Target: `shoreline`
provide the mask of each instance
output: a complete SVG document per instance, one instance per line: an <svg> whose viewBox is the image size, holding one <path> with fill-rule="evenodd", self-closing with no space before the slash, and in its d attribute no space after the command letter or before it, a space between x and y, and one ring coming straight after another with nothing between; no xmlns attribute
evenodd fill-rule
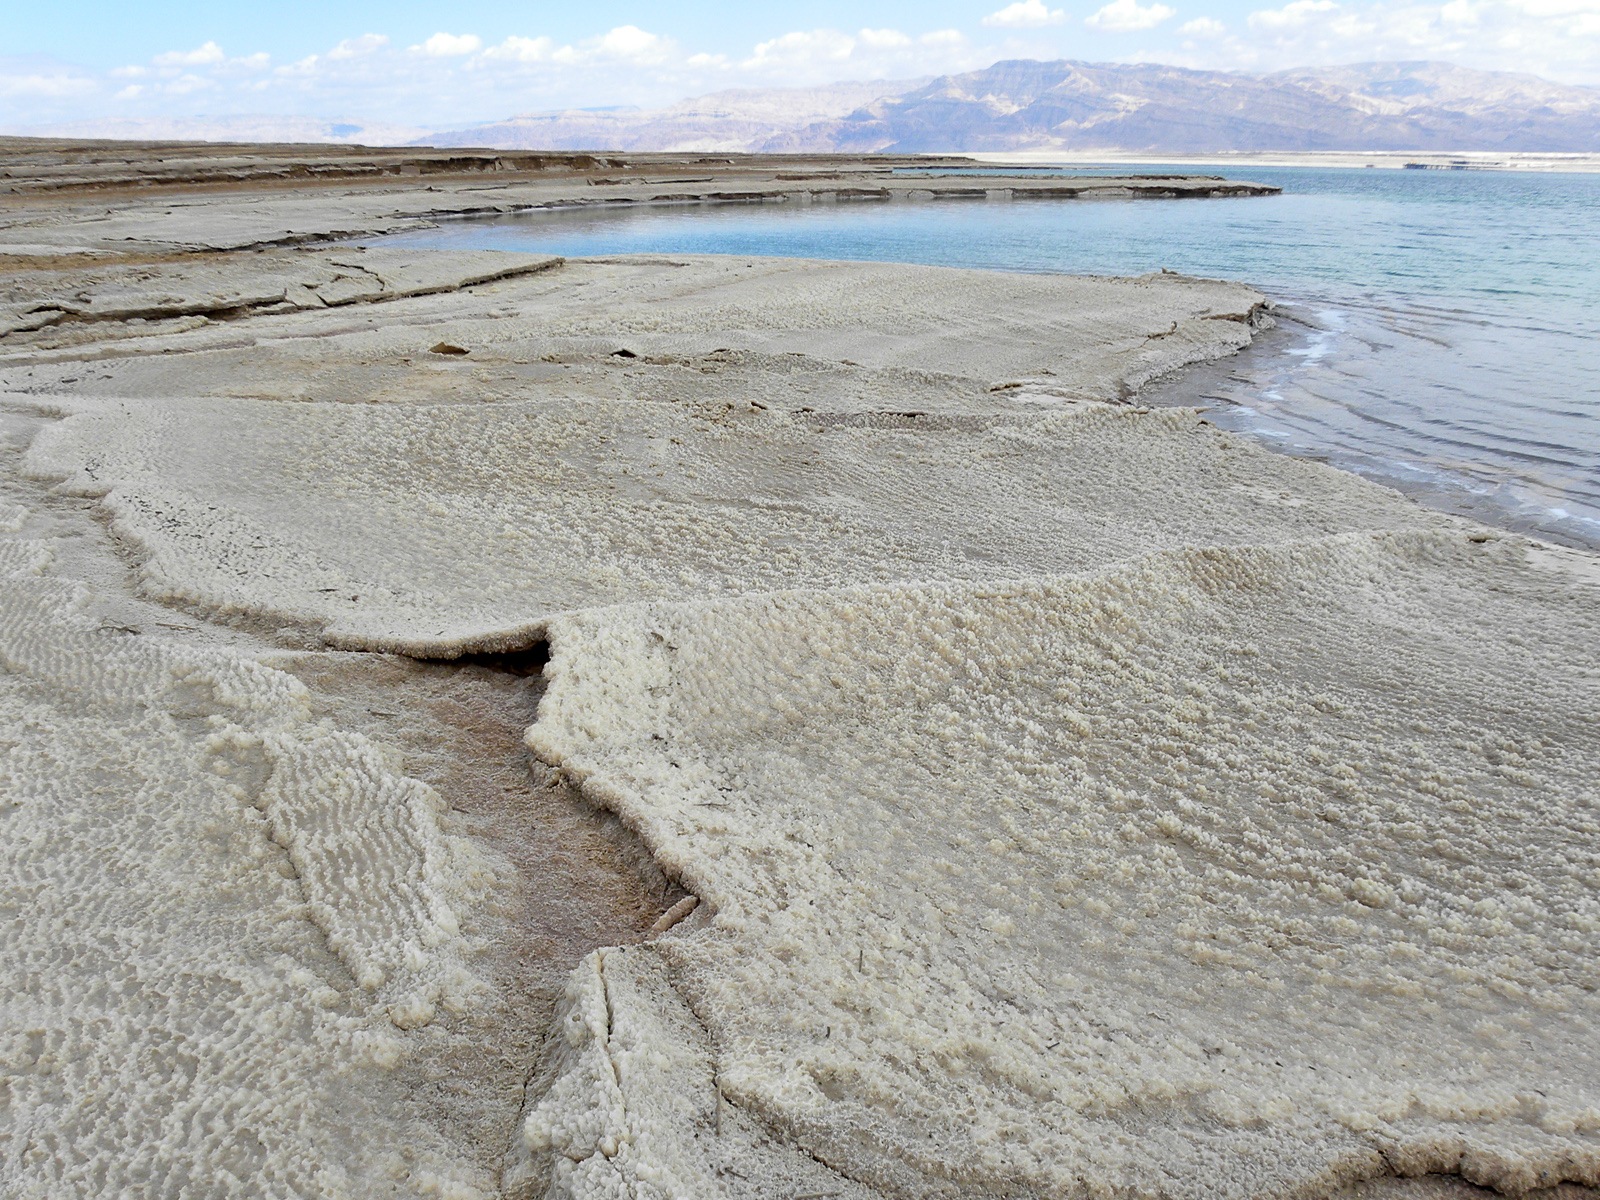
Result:
<svg viewBox="0 0 1600 1200"><path fill-rule="evenodd" d="M1298 326L1307 341L1321 329L1294 314L1327 298L1268 294L1276 327L1262 332L1235 356L1180 369L1169 379L1152 381L1137 401L1159 407L1198 407L1223 418L1219 423L1278 453L1331 466L1390 488L1425 508L1489 526L1552 547L1600 557L1600 533L1587 538L1578 533L1549 527L1566 514L1547 506L1540 511L1520 495L1515 501L1494 498L1489 489L1474 491L1471 476L1453 475L1442 467L1427 472L1393 458L1385 459L1372 450L1295 444L1252 430L1251 423L1262 418L1243 400L1226 396L1194 398L1236 378L1238 371L1267 358L1289 366L1294 355L1286 323Z"/></svg>
<svg viewBox="0 0 1600 1200"><path fill-rule="evenodd" d="M0 624L4 938L15 973L0 990L2 1134L51 1151L0 1160L0 1186L67 1198L183 1177L203 1196L268 1186L333 1197L972 1197L1130 1187L1179 1200L1271 1195L1458 1196L1600 1181L1597 925L1585 922L1586 786L1600 771L1600 741L1584 719L1600 677L1600 557L1548 550L1421 506L1347 472L1274 452L1139 392L1250 346L1268 299L1247 285L1160 273L1121 279L739 256L557 256L285 243L411 226L484 199L465 178L0 195ZM596 185L572 168L511 181L495 204L542 203ZM761 180L740 163L717 190L849 189L852 180ZM709 192L674 163L639 168L649 195Z"/></svg>
<svg viewBox="0 0 1600 1200"><path fill-rule="evenodd" d="M1386 457L1381 448L1308 444L1287 445L1271 433L1258 434L1260 443L1307 460L1328 462L1394 488L1430 508L1483 522L1508 531L1590 551L1600 550L1600 534L1587 534L1583 528L1584 518L1565 511L1559 494L1541 493L1541 481L1511 473L1497 481L1488 475L1489 465L1476 474L1470 459L1463 461L1459 470L1416 464L1394 446ZM582 213L593 205L554 204L515 213L474 213L439 219L441 225L482 222L512 230L520 220L537 220L539 213ZM375 239L356 239L358 244L448 251L458 249L447 232L430 241L430 230ZM1180 406L1188 403L1183 394L1197 386L1204 372L1187 372L1172 401L1153 400ZM1060 266L1011 264L984 268L1033 274L1061 272ZM1283 304L1306 307L1329 301L1328 295L1284 294ZM664 200L642 206L667 208L706 201ZM1220 400L1222 413L1233 412L1249 400ZM1250 432L1249 421L1241 418L1229 427ZM1206 276L1235 277L1226 271L1206 271ZM1260 358L1259 348L1252 347L1244 357ZM769 196L764 202L784 201L784 196ZM886 261L871 257L840 261ZM1117 278L1115 273L1100 271L1101 278ZM811 203L803 193L801 203Z"/></svg>
<svg viewBox="0 0 1600 1200"><path fill-rule="evenodd" d="M989 151L953 152L952 157L976 160L979 164L1013 166L1155 164L1222 167L1233 169L1256 167L1315 167L1375 169L1538 171L1585 173L1600 172L1600 154L1475 151L1442 152L1438 151L1241 151L1178 155L1112 150L1030 150L1005 152Z"/></svg>
<svg viewBox="0 0 1600 1200"><path fill-rule="evenodd" d="M975 186L970 179L930 187L927 180L892 174L896 167L937 161L915 156L653 154L649 155L526 154L490 151L349 151L344 148L75 143L0 138L0 213L21 212L29 217L0 229L0 259L12 268L65 253L116 254L141 244L148 252L257 249L372 236L426 227L434 219L526 211L554 205L620 205L684 202L979 200L1020 197L1049 201L1117 197L1162 199L1275 195L1279 188L1206 176L1147 179L1094 176L1071 180L1002 178L992 187ZM184 194L206 202L180 214L165 207L167 199ZM86 236L73 226L79 215L94 212L98 236ZM253 210L256 203L271 199L277 210L269 215Z"/></svg>

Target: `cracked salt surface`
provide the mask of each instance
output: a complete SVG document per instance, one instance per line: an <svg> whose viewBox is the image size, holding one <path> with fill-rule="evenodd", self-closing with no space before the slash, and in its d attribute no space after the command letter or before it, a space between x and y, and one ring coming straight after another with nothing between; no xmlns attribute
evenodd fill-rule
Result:
<svg viewBox="0 0 1600 1200"><path fill-rule="evenodd" d="M1595 786L1600 675L1574 648L1598 644L1600 606L1573 607L1568 579L1529 568L1518 549L1440 532L1342 535L1277 547L1168 551L1070 579L789 593L698 604L624 606L552 620L550 685L528 743L637 828L661 861L717 912L705 928L632 952L633 973L668 981L708 1029L716 1065L663 1060L633 1074L605 1058L620 1018L595 1015L597 980L570 993L568 1074L528 1118L529 1146L554 1152L558 1180L574 1196L701 1194L714 1154L706 1098L720 1093L846 1176L890 1195L1174 1195L1309 1195L1378 1174L1448 1172L1513 1193L1564 1179L1600 1181L1600 1109L1595 1108L1600 790ZM664 1040L632 1045L654 1014L628 1013L622 1063L672 1052Z"/></svg>
<svg viewBox="0 0 1600 1200"><path fill-rule="evenodd" d="M484 988L469 968L457 908L472 904L482 869L472 845L441 832L434 793L398 772L370 742L311 720L299 682L234 653L158 643L94 619L90 593L53 573L48 539L0 544L0 722L8 732L0 759L0 807L6 868L0 875L0 921L5 929L6 979L0 1047L0 1180L17 1200L75 1195L220 1195L234 1189L264 1196L383 1194L453 1181L460 1197L491 1194L492 1179L464 1177L455 1152L420 1121L392 1074L413 1051L401 1034L428 1025L439 1009L471 1006Z"/></svg>
<svg viewBox="0 0 1600 1200"><path fill-rule="evenodd" d="M1451 1172L1507 1189L1597 1177L1595 778L1600 594L1563 557L1418 508L1361 479L1259 450L1185 412L1110 406L1152 376L1244 345L1261 297L1245 287L1180 279L1081 280L879 266L701 260L575 263L485 287L409 297L386 302L381 325L307 308L129 341L125 359L24 339L0 370L8 404L59 417L29 442L5 557L5 920L24 984L7 994L0 1177L21 1196L196 1193L613 1197L1307 1195L1392 1173ZM466 1154L404 1083L452 1011L488 1005L476 961L490 859L448 827L434 794L373 741L313 716L298 683L260 661L274 644L444 655L520 650L549 637L548 690L528 739L539 756L629 823L700 903L664 901L655 941L593 951L573 973L503 1176ZM74 585L82 527L43 538L45 484L59 505L92 500L138 581L136 598L113 570ZM154 602L229 622L134 637L116 605Z"/></svg>

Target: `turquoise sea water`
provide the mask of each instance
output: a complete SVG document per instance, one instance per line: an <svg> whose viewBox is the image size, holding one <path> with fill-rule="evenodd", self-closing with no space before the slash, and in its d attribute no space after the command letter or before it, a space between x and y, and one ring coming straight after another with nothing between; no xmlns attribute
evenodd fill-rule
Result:
<svg viewBox="0 0 1600 1200"><path fill-rule="evenodd" d="M620 253L718 253L896 261L994 269L1132 275L1160 268L1251 282L1277 302L1280 328L1237 359L1189 373L1151 395L1158 402L1209 403L1217 420L1296 454L1320 457L1408 490L1428 503L1569 542L1600 546L1600 175L1286 168L1231 172L1285 188L1281 197L1192 201L945 202L664 206L602 211L580 209L453 222L441 228L386 240L423 247L524 249L578 256ZM1122 171L1195 170L1150 164Z"/></svg>

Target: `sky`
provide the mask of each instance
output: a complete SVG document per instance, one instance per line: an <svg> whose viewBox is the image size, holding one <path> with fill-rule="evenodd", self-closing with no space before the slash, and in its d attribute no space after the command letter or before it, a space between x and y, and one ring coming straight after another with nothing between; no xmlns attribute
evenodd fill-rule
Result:
<svg viewBox="0 0 1600 1200"><path fill-rule="evenodd" d="M1568 83L1600 85L1600 0L1011 0L920 0L812 0L808 3L562 3L393 0L206 0L0 0L0 128L12 130L77 121L274 114L441 130L556 107L653 106L725 88L811 86L846 80L903 79L976 69L1005 58L1141 62L1252 72L1377 60L1436 59L1479 68L1525 72Z"/></svg>

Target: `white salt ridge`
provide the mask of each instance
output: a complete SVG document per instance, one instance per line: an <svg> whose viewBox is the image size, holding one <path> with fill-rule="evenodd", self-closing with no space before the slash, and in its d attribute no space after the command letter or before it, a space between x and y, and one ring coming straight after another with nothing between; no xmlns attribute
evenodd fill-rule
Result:
<svg viewBox="0 0 1600 1200"><path fill-rule="evenodd" d="M0 1011L0 1179L16 1200L70 1196L489 1196L495 1182L472 1168L413 1111L392 1073L416 1049L403 1031L425 1027L440 1006L466 1006L483 989L468 969L456 909L472 900L476 852L440 831L432 791L399 773L370 742L311 720L300 683L231 652L167 645L96 621L88 592L51 574L49 541L0 541L0 725L11 731L0 750L0 818L6 867L0 873L0 927L5 929L7 980Z"/></svg>
<svg viewBox="0 0 1600 1200"><path fill-rule="evenodd" d="M991 586L890 587L597 610L554 619L549 689L528 743L626 818L717 915L708 927L631 952L626 977L670 982L708 1032L714 1063L674 1060L669 1015L630 1011L606 957L584 967L569 997L567 1075L527 1121L529 1147L552 1154L563 1195L763 1195L717 1174L716 1091L823 1162L885 1195L1170 1195L1303 1195L1384 1173L1452 1172L1512 1192L1567 1179L1600 1184L1600 1056L1594 1034L1600 941L1599 789L1600 605L1563 575L1529 567L1515 547L1476 543L1457 533L1356 534L1290 546L1168 552L1089 576Z"/></svg>
<svg viewBox="0 0 1600 1200"><path fill-rule="evenodd" d="M552 641L549 689L529 744L631 823L701 903L647 946L595 951L575 973L504 1185L507 1196L664 1197L1313 1194L1348 1180L1441 1170L1515 1190L1562 1178L1598 1183L1595 1006L1600 595L1561 558L1416 509L1382 487L1251 447L1186 412L1104 406L1154 374L1243 345L1260 297L1242 287L1169 278L1088 281L857 265L651 260L574 264L490 289L393 301L380 328L314 309L123 343L98 376L47 402L66 416L31 442L26 473L98 502L152 597L293 641L438 654ZM215 1194L469 1194L495 1187L396 1085L407 1058L478 992L466 968L480 860L440 831L431 796L366 742L310 720L298 685L232 651L184 649L100 626L46 564L51 545L10 540L4 636L12 756L2 892L26 987L12 998L0 1177L27 1196L212 1187ZM49 392L56 349L6 380ZM423 357L440 340L472 354Z"/></svg>
<svg viewBox="0 0 1600 1200"><path fill-rule="evenodd" d="M549 612L617 601L904 578L988 578L999 572L1068 570L1148 548L1212 535L1234 502L1202 481L1220 469L1195 416L1135 423L1131 413L1101 412L1084 426L1046 424L1007 397L1049 391L1112 399L1156 374L1245 345L1263 298L1242 286L1161 275L1137 280L1091 280L853 264L700 261L579 264L517 283L523 319L484 321L465 336L475 373L550 356L602 361L623 381L622 394L598 396L547 384L492 403L298 404L173 393L169 381L129 399L62 398L68 418L36 439L27 470L104 503L120 536L137 549L147 594L227 617L251 614L313 626L334 645L433 654L526 641ZM1108 530L1106 516L1126 498L1130 474L1151 490L1193 482L1200 505L1167 507L1158 528ZM406 329L348 332L342 353L372 357L418 340ZM208 353L182 384L230 388L251 377ZM175 292L216 290L204 271L165 280ZM1162 437L1162 462L1148 464L1148 434ZM279 318L288 337L318 315ZM194 350L237 335L201 331ZM262 288L281 286L280 268L268 263ZM1300 480L1306 471L1268 464L1266 471ZM1021 410L1017 426L982 427ZM1228 475L1263 469L1259 455ZM882 428L926 417L926 427ZM1368 491L1363 516L1383 493Z"/></svg>
<svg viewBox="0 0 1600 1200"><path fill-rule="evenodd" d="M986 579L1023 572L1058 573L1213 537L1218 528L1240 541L1321 535L1352 523L1386 526L1397 520L1389 493L1246 447L1185 410L1143 414L1112 406L1074 407L1053 418L1007 403L1019 423L974 429L815 426L808 417L756 410L707 422L673 404L560 399L476 407L300 404L286 423L281 403L234 400L81 402L80 411L38 437L28 467L72 494L99 496L122 540L139 550L142 588L151 596L228 617L252 615L313 626L333 645L436 655L527 642L553 612L643 598L675 599L797 586L838 586L896 578ZM1345 503L1337 521L1291 496L1338 494ZM1141 513L1136 522L1107 518L1130 505Z"/></svg>

